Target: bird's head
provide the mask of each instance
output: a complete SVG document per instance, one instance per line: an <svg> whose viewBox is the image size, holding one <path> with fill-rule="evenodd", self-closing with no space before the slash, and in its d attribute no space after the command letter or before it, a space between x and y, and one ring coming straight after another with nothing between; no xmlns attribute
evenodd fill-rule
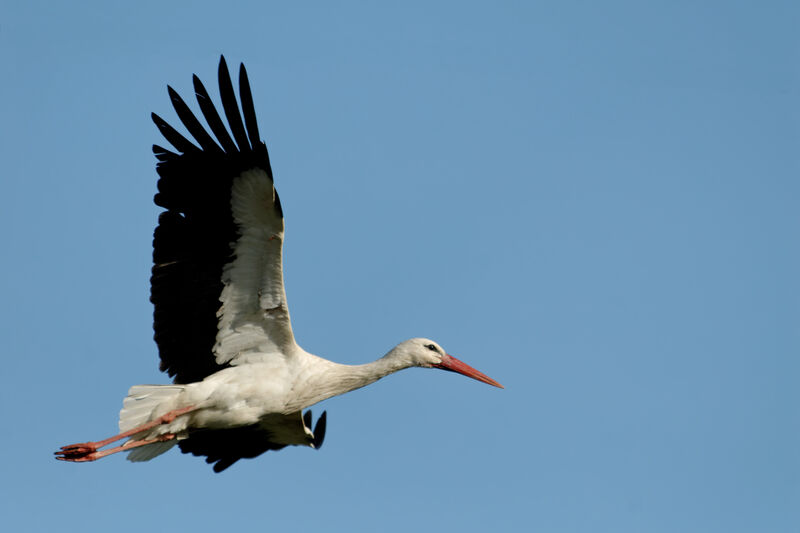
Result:
<svg viewBox="0 0 800 533"><path fill-rule="evenodd" d="M445 352L443 348L436 342L425 338L413 338L401 343L395 350L403 354L413 366L418 366L428 368L437 368L455 372L477 380L501 388L505 388L496 381Z"/></svg>

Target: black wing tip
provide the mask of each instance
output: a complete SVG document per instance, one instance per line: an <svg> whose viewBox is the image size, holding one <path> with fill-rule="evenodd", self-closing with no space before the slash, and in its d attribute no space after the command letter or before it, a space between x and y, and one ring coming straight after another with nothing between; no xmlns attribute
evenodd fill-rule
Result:
<svg viewBox="0 0 800 533"><path fill-rule="evenodd" d="M318 450L320 449L324 441L326 429L326 423L327 413L328 412L324 411L318 420L315 426L313 431L314 437L314 448Z"/></svg>
<svg viewBox="0 0 800 533"><path fill-rule="evenodd" d="M192 74L192 80L193 88L195 92L195 96L198 100L202 99L210 101L210 97L204 85L200 79L196 74Z"/></svg>
<svg viewBox="0 0 800 533"><path fill-rule="evenodd" d="M246 68L242 62L239 71L239 87L241 107L245 125L250 144L253 150L257 150L258 145L260 141L260 135L258 129L254 103Z"/></svg>
<svg viewBox="0 0 800 533"><path fill-rule="evenodd" d="M221 56L218 72L218 79L220 94L223 110L236 143L240 152L247 153L252 150L239 105L227 65L226 61Z"/></svg>
<svg viewBox="0 0 800 533"><path fill-rule="evenodd" d="M157 144L152 144L152 151L154 155L155 155L159 162L164 162L177 157L177 154Z"/></svg>
<svg viewBox="0 0 800 533"><path fill-rule="evenodd" d="M181 121L198 144L200 150L212 152L220 151L231 154L235 152L255 155L257 159L265 158L267 162L261 163L269 170L269 161L266 147L260 137L252 92L246 67L243 62L239 64L239 85L238 98L234 91L230 72L225 56L221 54L219 63L218 76L222 106L232 138L221 121L202 82L197 74L192 75L193 86L203 115L216 138L211 137L205 127L201 125L180 95L171 85L166 85L170 100ZM155 113L151 113L151 117L165 138L181 153L194 152L198 147L177 131L165 120Z"/></svg>
<svg viewBox="0 0 800 533"><path fill-rule="evenodd" d="M218 474L222 472L234 464L238 459L232 460L218 460L213 466L213 471ZM212 461L208 460L206 461L210 464Z"/></svg>

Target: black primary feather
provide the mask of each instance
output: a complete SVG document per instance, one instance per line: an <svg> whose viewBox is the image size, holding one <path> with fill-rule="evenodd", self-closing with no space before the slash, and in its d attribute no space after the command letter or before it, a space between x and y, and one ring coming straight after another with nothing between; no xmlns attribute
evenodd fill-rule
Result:
<svg viewBox="0 0 800 533"><path fill-rule="evenodd" d="M239 109L226 62L222 57L220 63L218 72L219 76L220 95L224 111L229 125L235 139L241 152L250 148L250 144L245 131ZM256 143L259 140L255 139Z"/></svg>
<svg viewBox="0 0 800 533"><path fill-rule="evenodd" d="M199 149L182 135L173 128L159 116L155 113L151 113L151 118L167 141L175 147L179 152L188 153L199 151Z"/></svg>
<svg viewBox="0 0 800 533"><path fill-rule="evenodd" d="M265 171L271 181L272 175L267 147L259 138L253 100L246 71L242 64L239 77L241 104L240 112L225 60L221 56L218 74L221 99L231 136L201 81L194 75L193 83L200 110L216 140L209 134L179 95L169 87L170 98L181 121L201 148L197 147L158 116L153 114L155 124L177 153L154 144L159 180L155 203L164 208L155 231L150 300L154 303L154 330L161 360L160 368L174 378L175 383L197 382L227 366L216 363L214 352L218 327L223 268L234 259L233 248L240 234L231 212L231 191L234 179L244 171L256 167ZM271 435L260 424L243 427L194 431L178 443L182 452L205 457L216 472L221 472L242 458L252 458L270 450L279 450L285 446L273 443ZM310 443L317 448L323 443L326 425L326 413L317 422ZM312 416L310 410L302 416L306 427L311 428ZM276 192L273 206L282 217L280 201Z"/></svg>
<svg viewBox="0 0 800 533"><path fill-rule="evenodd" d="M204 151L211 152L222 151L217 144L207 132L183 100L173 88L168 85L168 92L174 108L179 118L192 136Z"/></svg>
<svg viewBox="0 0 800 533"><path fill-rule="evenodd" d="M206 121L214 134L219 141L224 151L228 153L236 153L238 150L230 135L224 125L206 89L198 77L193 74L193 84L197 100Z"/></svg>
<svg viewBox="0 0 800 533"><path fill-rule="evenodd" d="M248 135L250 139L259 139L259 134L253 100L246 70L243 64L241 64L239 74L240 97L245 126L246 126Z"/></svg>
<svg viewBox="0 0 800 533"><path fill-rule="evenodd" d="M223 268L233 259L232 246L240 235L231 213L230 200L233 180L245 170L258 167L272 177L266 145L256 137L248 139L240 114L225 62L221 57L219 73L220 92L230 128L239 145L237 150L199 79L195 86L202 112L217 137L219 144L209 135L182 99L170 88L169 96L181 121L202 148L197 147L155 113L152 120L176 152L154 145L159 179L155 203L167 210L161 214L155 231L150 300L154 303L154 328L161 361L160 368L174 378L175 383L187 383L199 381L226 366L217 364L213 351L216 340ZM247 95L248 131L257 134L250 88L239 88ZM247 83L246 75L239 79ZM276 208L280 210L276 196Z"/></svg>
<svg viewBox="0 0 800 533"><path fill-rule="evenodd" d="M324 441L325 434L326 430L326 411L324 411L318 420L313 430L314 438L313 444L315 449L320 449Z"/></svg>

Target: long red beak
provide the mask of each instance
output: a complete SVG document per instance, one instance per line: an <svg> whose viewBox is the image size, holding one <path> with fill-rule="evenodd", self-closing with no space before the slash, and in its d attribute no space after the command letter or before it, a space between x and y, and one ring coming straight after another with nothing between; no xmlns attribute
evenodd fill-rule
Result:
<svg viewBox="0 0 800 533"><path fill-rule="evenodd" d="M446 353L442 358L442 362L433 366L441 369L456 372L466 376L499 388L504 388L501 384L456 358Z"/></svg>

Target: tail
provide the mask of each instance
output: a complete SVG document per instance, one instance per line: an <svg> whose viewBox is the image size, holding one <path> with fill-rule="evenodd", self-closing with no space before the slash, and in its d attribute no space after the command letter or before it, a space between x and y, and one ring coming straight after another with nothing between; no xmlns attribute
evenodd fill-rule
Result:
<svg viewBox="0 0 800 533"><path fill-rule="evenodd" d="M123 402L123 407L120 412L119 421L120 432L125 432L148 422L154 417L156 408L175 397L184 390L184 386L174 385L137 385L132 387ZM134 462L147 461L167 451L178 442L174 439L169 441L153 443L133 449L129 452L127 459Z"/></svg>

